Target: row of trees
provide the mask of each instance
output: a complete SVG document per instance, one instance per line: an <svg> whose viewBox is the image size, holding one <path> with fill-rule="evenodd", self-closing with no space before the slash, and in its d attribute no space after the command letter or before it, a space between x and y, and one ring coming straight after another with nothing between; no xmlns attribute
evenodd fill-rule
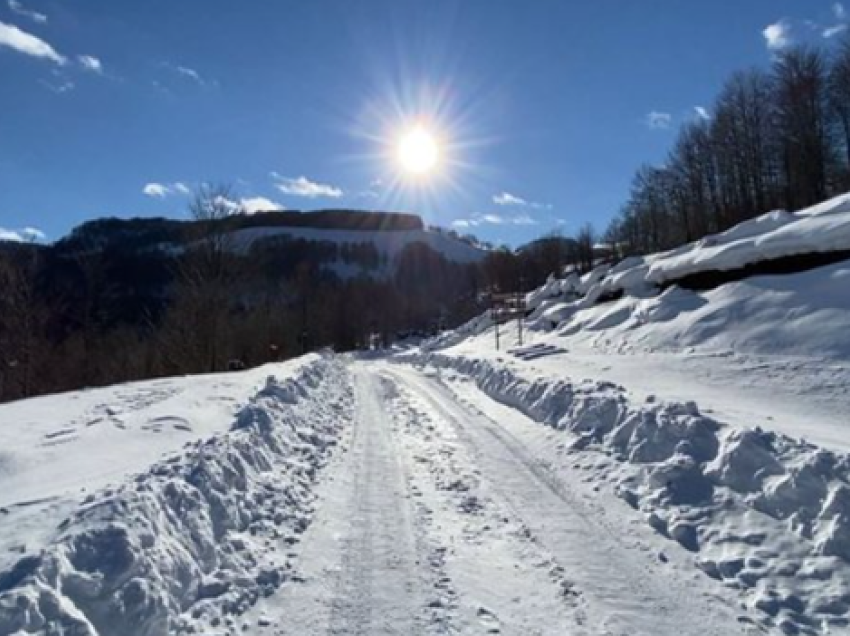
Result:
<svg viewBox="0 0 850 636"><path fill-rule="evenodd" d="M327 345L343 351L365 345L375 333L390 342L400 334L425 334L460 324L488 307L487 292L529 290L566 265L589 270L593 260L593 232L588 225L574 239L552 234L517 249L490 249L479 263L462 264L450 261L423 243L409 244L391 264L371 243L344 244L269 236L243 246L234 231L232 197L226 187L203 187L190 203L188 223L165 219L103 219L88 222L52 246L0 244L0 401L59 391L169 375L222 371L235 359L250 366L291 357ZM358 212L355 221L371 228L376 221ZM396 217L384 214L377 217L381 224Z"/></svg>
<svg viewBox="0 0 850 636"><path fill-rule="evenodd" d="M389 340L398 332L425 332L459 323L480 311L480 291L487 286L485 266L450 262L423 244L412 244L390 265L371 243L338 245L321 241L287 240L258 240L247 250L232 231L232 204L227 187L204 187L190 204L191 221L179 223L179 239L172 221L97 221L88 223L54 246L7 244L0 246L0 402L46 393L166 375L222 371L235 359L251 365L288 358L327 345L343 351L366 344L373 332ZM371 228L375 220L358 212L355 220ZM334 273L334 264L346 266L342 276ZM381 223L394 216L377 215Z"/></svg>
<svg viewBox="0 0 850 636"><path fill-rule="evenodd" d="M607 230L607 241L618 246L623 255L648 253L668 249L722 230L776 208L794 210L809 206L850 188L850 37L831 54L815 48L797 47L778 52L769 70L753 69L736 73L725 83L708 119L700 118L683 125L664 166L642 166L635 176L629 200Z"/></svg>

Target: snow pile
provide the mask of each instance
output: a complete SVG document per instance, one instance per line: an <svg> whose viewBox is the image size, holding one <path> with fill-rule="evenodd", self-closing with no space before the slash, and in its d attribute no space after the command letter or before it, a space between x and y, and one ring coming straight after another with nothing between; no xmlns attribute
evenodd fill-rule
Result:
<svg viewBox="0 0 850 636"><path fill-rule="evenodd" d="M651 527L694 553L699 568L731 587L745 591L747 603L763 612L764 623L790 633L816 633L850 627L850 455L835 453L774 433L725 427L700 413L695 403L662 403L652 399L641 405L630 404L622 387L603 382L529 381L502 365L484 360L437 354L413 354L405 359L451 369L468 377L494 399L520 410L531 418L572 435L563 445L577 466L587 471L588 479L611 484L624 500L643 513ZM599 453L613 461L598 461Z"/></svg>
<svg viewBox="0 0 850 636"><path fill-rule="evenodd" d="M850 252L850 193L797 212L775 211L744 222L716 235L711 235L668 252L625 259L614 266L601 265L582 277L578 283L569 279L563 281L551 280L527 297L529 308L536 310L536 317L541 317L550 310L556 297L562 303L571 301L572 292L584 297L579 309L600 300L626 294L641 297L695 274L738 270L751 265L794 256Z"/></svg>
<svg viewBox="0 0 850 636"><path fill-rule="evenodd" d="M188 444L185 450L127 481L92 494L59 527L55 540L39 554L26 556L0 575L0 634L19 633L158 636L164 634L233 632L235 619L261 596L270 594L288 578L289 565L278 549L297 541L310 519L313 481L317 470L324 464L340 430L351 418L351 386L344 366L330 357L306 364L295 379L277 380L270 377L265 388L239 413L231 432Z"/></svg>
<svg viewBox="0 0 850 636"><path fill-rule="evenodd" d="M804 254L850 250L850 194L846 194L792 214L784 211L775 211L742 223L722 233L704 238L683 248L661 256L648 267L648 280L659 285L702 271L732 270L757 262Z"/></svg>
<svg viewBox="0 0 850 636"><path fill-rule="evenodd" d="M422 349L427 351L441 349L453 346L461 342L468 337L482 333L494 325L491 314L487 311L455 329L446 331L422 343Z"/></svg>
<svg viewBox="0 0 850 636"><path fill-rule="evenodd" d="M608 303L592 304L584 300L551 308L543 319L558 324L557 333L569 340L616 341L619 347L680 351L689 347L702 347L712 350L789 355L844 360L850 358L850 296L846 292L850 279L850 261L793 274L754 276L738 282L728 283L710 291L696 292L676 287L669 288L659 295L647 298L627 296Z"/></svg>
<svg viewBox="0 0 850 636"><path fill-rule="evenodd" d="M527 296L530 329L557 332L569 338L617 341L618 345L667 350L694 346L754 353L850 358L850 296L845 292L850 276L850 260L839 260L850 254L850 193L797 213L775 211L745 222L721 233L664 253L628 258L611 267L604 264L578 279L574 274L563 280L551 279ZM694 276L704 277L706 291L693 291L692 285L676 286ZM456 339L444 338L450 346L458 343ZM816 255L829 255L831 261Z"/></svg>

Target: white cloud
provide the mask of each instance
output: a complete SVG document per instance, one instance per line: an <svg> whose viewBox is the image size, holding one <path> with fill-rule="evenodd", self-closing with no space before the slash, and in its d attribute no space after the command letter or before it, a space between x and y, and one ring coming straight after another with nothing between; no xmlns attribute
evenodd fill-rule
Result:
<svg viewBox="0 0 850 636"><path fill-rule="evenodd" d="M8 0L8 5L11 11L17 14L28 18L38 23L43 24L48 21L47 15L26 9L20 1L16 0Z"/></svg>
<svg viewBox="0 0 850 636"><path fill-rule="evenodd" d="M537 225L539 222L527 214L521 214L513 216L508 216L491 213L485 214L478 214L466 219L457 219L452 222L453 227L464 228L477 227L485 224L492 225L516 225L520 226Z"/></svg>
<svg viewBox="0 0 850 636"><path fill-rule="evenodd" d="M664 130L669 129L672 123L672 116L670 113L655 111L653 110L645 116L644 123L651 129Z"/></svg>
<svg viewBox="0 0 850 636"><path fill-rule="evenodd" d="M825 28L822 33L824 38L830 38L845 32L848 28L848 24L840 24Z"/></svg>
<svg viewBox="0 0 850 636"><path fill-rule="evenodd" d="M153 84L156 88L165 92L170 92L170 88L180 84L185 85L191 83L203 88L214 88L218 86L217 80L206 78L196 69L186 66L173 64L169 62L161 62L159 66L169 71L172 75L171 80L158 81L154 80Z"/></svg>
<svg viewBox="0 0 850 636"><path fill-rule="evenodd" d="M242 198L239 203L242 213L250 215L258 212L271 211L278 211L286 209L283 205L264 197L260 196L244 198Z"/></svg>
<svg viewBox="0 0 850 636"><path fill-rule="evenodd" d="M821 27L815 23L813 23L815 27L821 31L821 35L825 38L828 39L840 34L848 30L847 20L848 16L847 12L843 4L839 3L834 3L832 7L833 16L837 23L829 26Z"/></svg>
<svg viewBox="0 0 850 636"><path fill-rule="evenodd" d="M493 196L492 199L493 203L500 206L520 207L536 209L550 209L552 205L530 201L520 197L504 191L501 193Z"/></svg>
<svg viewBox="0 0 850 636"><path fill-rule="evenodd" d="M528 202L520 197L511 194L507 192L502 192L501 194L495 195L492 199L495 204L502 206L524 206L528 204Z"/></svg>
<svg viewBox="0 0 850 636"><path fill-rule="evenodd" d="M711 116L707 108L702 106L695 106L694 109L697 117L702 120L707 121L711 119Z"/></svg>
<svg viewBox="0 0 850 636"><path fill-rule="evenodd" d="M100 59L96 57L88 55L78 55L77 59L79 63L84 69L97 73L102 73L103 68Z"/></svg>
<svg viewBox="0 0 850 636"><path fill-rule="evenodd" d="M537 221L528 215L519 215L512 218L511 221L514 225L537 225L538 223Z"/></svg>
<svg viewBox="0 0 850 636"><path fill-rule="evenodd" d="M40 83L49 90L58 94L62 94L72 90L75 88L75 83L59 75L55 81L41 80Z"/></svg>
<svg viewBox="0 0 850 636"><path fill-rule="evenodd" d="M480 217L480 222L496 225L501 225L506 223L505 218L500 215L496 214L485 214Z"/></svg>
<svg viewBox="0 0 850 636"><path fill-rule="evenodd" d="M763 30L762 34L765 39L768 48L775 51L783 49L792 44L791 25L787 20L783 19L769 25Z"/></svg>
<svg viewBox="0 0 850 636"><path fill-rule="evenodd" d="M37 242L46 240L46 234L42 231L33 227L27 227L20 229L8 229L0 227L0 240L4 241L25 242Z"/></svg>
<svg viewBox="0 0 850 636"><path fill-rule="evenodd" d="M37 37L26 32L13 25L0 22L0 46L5 46L24 54L49 60L57 64L63 65L67 62L66 58L58 53L51 45Z"/></svg>
<svg viewBox="0 0 850 636"><path fill-rule="evenodd" d="M275 187L282 192L287 195L309 198L317 198L321 197L334 198L339 198L343 196L343 190L330 185L314 182L303 176L292 178L284 177L274 172L270 175L277 181Z"/></svg>
<svg viewBox="0 0 850 636"><path fill-rule="evenodd" d="M154 182L150 182L145 185L142 191L146 195L152 198L158 198L162 199L172 195L190 195L192 192L191 188L182 182L175 182L171 184L166 184Z"/></svg>
<svg viewBox="0 0 850 636"><path fill-rule="evenodd" d="M175 66L174 69L178 74L191 80L195 82L201 86L206 86L207 83L200 73L194 69L188 67L182 66Z"/></svg>
<svg viewBox="0 0 850 636"><path fill-rule="evenodd" d="M276 211L285 210L285 207L276 202L262 196L243 198L236 200L221 196L217 196L215 200L216 204L220 205L226 209L230 215L235 215L240 214L251 215L259 212Z"/></svg>
<svg viewBox="0 0 850 636"><path fill-rule="evenodd" d="M143 189L143 193L148 196L154 198L164 198L170 194L171 192L170 188L162 184L156 183L147 183Z"/></svg>

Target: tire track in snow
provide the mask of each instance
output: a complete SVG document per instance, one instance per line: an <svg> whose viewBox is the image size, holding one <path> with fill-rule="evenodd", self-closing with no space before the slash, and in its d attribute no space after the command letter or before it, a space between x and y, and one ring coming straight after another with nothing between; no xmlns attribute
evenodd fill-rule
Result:
<svg viewBox="0 0 850 636"><path fill-rule="evenodd" d="M517 634L536 636L587 633L576 631L576 626L582 624L584 612L582 600L545 548L528 539L527 528L518 516L492 497L492 489L450 424L407 387L401 389L389 375L382 375L396 392L387 403L397 423L401 450L405 453L415 491L421 496L417 503L430 512L432 538L439 546L441 579L438 584L448 604L446 628L462 634Z"/></svg>
<svg viewBox="0 0 850 636"><path fill-rule="evenodd" d="M737 622L731 609L714 606L695 596L689 588L675 586L675 580L658 580L657 573L647 569L648 560L644 554L634 554L605 524L597 523L565 483L528 453L520 441L501 425L483 414L470 412L447 389L412 369L390 368L387 373L426 402L428 407L451 423L509 509L513 510L530 527L531 537L549 550L588 602L588 619L594 632L627 635L643 634L710 635L724 636L752 633L752 627Z"/></svg>
<svg viewBox="0 0 850 636"><path fill-rule="evenodd" d="M316 518L303 539L298 556L303 582L287 587L261 610L264 622L280 626L272 633L292 636L417 634L424 631L428 623L427 600L424 590L432 575L419 538L418 518L411 506L411 495L406 473L380 395L376 376L354 370L354 378L357 414L347 451L324 484Z"/></svg>

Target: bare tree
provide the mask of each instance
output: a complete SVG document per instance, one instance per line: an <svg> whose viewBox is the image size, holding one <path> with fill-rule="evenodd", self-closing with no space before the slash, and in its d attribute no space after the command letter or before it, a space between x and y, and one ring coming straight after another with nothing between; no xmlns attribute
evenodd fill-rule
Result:
<svg viewBox="0 0 850 636"><path fill-rule="evenodd" d="M173 304L165 321L163 336L168 351L165 355L170 368L182 370L216 371L224 368L225 362L223 352L227 350L226 335L226 319L232 304L230 294L237 277L237 262L233 232L227 221L238 209L231 195L231 188L225 185L203 185L198 189L189 205L189 213L192 220L185 252L179 260Z"/></svg>
<svg viewBox="0 0 850 636"><path fill-rule="evenodd" d="M583 271L589 271L593 268L594 262L594 248L596 241L596 236L592 225L588 223L581 227L576 236L576 246L580 266Z"/></svg>
<svg viewBox="0 0 850 636"><path fill-rule="evenodd" d="M803 47L798 47L781 52L774 65L775 86L775 127L781 143L785 186L785 204L789 210L814 204L826 198L829 192L829 174L834 165L834 150L829 123L827 100L827 72L824 57L819 51Z"/></svg>
<svg viewBox="0 0 850 636"><path fill-rule="evenodd" d="M834 59L829 78L829 104L839 126L842 139L844 154L844 166L842 184L844 188L850 186L850 35L843 41Z"/></svg>
<svg viewBox="0 0 850 636"><path fill-rule="evenodd" d="M38 251L21 248L16 254L0 256L0 288L3 292L0 296L0 369L0 400L28 397L39 391L36 381L35 372L45 345L43 334L47 313L36 292L36 274L38 267Z"/></svg>

